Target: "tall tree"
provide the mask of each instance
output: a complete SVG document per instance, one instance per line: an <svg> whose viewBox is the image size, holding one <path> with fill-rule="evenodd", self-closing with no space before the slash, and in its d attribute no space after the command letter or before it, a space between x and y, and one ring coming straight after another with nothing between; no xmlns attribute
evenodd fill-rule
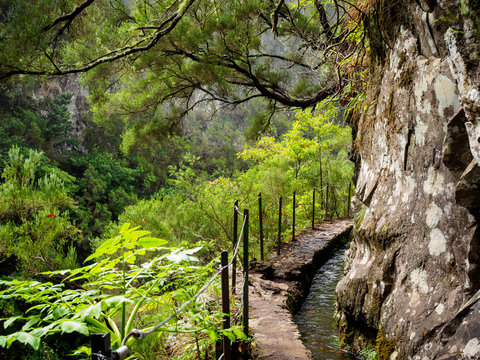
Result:
<svg viewBox="0 0 480 360"><path fill-rule="evenodd" d="M128 119L130 132L140 132L147 126L151 132L171 132L178 120L199 104L211 102L234 106L256 98L265 98L272 113L280 106L307 108L340 91L344 85L344 78L359 66L363 66L366 42L364 33L361 29L362 9L349 1L331 0L276 1L270 0L172 0L164 1L142 0L86 0L82 2L71 0L44 0L36 1L20 0L4 7L2 26L0 30L0 80L21 74L52 75L87 72L86 83L90 86L93 109L99 121L116 117Z"/></svg>

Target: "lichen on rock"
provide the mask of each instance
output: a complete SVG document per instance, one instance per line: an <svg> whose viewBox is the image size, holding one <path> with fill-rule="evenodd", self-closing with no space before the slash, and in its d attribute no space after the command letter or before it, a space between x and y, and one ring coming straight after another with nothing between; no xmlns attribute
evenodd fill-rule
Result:
<svg viewBox="0 0 480 360"><path fill-rule="evenodd" d="M359 203L352 243L346 255L345 276L337 287L341 337L358 350L367 343L374 346L379 337L388 341L387 359L480 359L480 292L480 231L477 226L480 216L480 75L479 55L480 29L476 28L480 14L479 2L463 0L405 2L402 16L411 19L398 26L395 42L387 52L385 61L377 65L376 74L382 74L371 91L375 96L370 109L356 126L356 199Z"/></svg>

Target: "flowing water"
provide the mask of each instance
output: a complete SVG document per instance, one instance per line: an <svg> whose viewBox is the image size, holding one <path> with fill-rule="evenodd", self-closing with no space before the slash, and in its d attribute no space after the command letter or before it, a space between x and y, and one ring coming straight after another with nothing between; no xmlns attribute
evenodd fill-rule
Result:
<svg viewBox="0 0 480 360"><path fill-rule="evenodd" d="M319 269L313 280L310 292L298 313L294 316L294 320L300 331L302 340L307 348L311 351L315 360L350 360L357 358L351 354L340 349L336 343L337 329L336 331L334 314L335 310L335 289L337 284L342 277L343 273L344 255L344 249L342 249Z"/></svg>

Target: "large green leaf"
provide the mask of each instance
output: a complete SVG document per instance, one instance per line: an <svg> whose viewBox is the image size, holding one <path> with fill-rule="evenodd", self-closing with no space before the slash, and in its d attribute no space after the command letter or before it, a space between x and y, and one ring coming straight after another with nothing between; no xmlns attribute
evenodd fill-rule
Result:
<svg viewBox="0 0 480 360"><path fill-rule="evenodd" d="M97 258L106 254L108 250L112 248L114 245L115 241L119 239L121 237L119 236L120 237L108 239L104 242L97 248L95 252L86 258L84 262L88 262L90 260Z"/></svg>
<svg viewBox="0 0 480 360"><path fill-rule="evenodd" d="M102 313L101 302L99 302L95 304L87 307L81 310L76 312L75 317L75 319L80 319L84 320L87 317L93 317L97 319L99 319L102 315Z"/></svg>
<svg viewBox="0 0 480 360"><path fill-rule="evenodd" d="M190 262L194 261L198 261L198 258L191 256L190 255L202 249L202 247L197 247L197 248L182 250L184 251L174 251L170 254L166 258L171 261L176 263L184 261L188 261Z"/></svg>
<svg viewBox="0 0 480 360"><path fill-rule="evenodd" d="M16 317L12 317L8 319L4 322L4 328L7 329L11 324L17 320L22 318L22 316L14 316Z"/></svg>
<svg viewBox="0 0 480 360"><path fill-rule="evenodd" d="M123 234L127 232L130 226L130 223L124 223L121 228L120 231L121 234Z"/></svg>
<svg viewBox="0 0 480 360"><path fill-rule="evenodd" d="M94 315L96 319L98 319L100 318L102 313L101 306L101 302L99 302L93 306L92 307L92 312Z"/></svg>
<svg viewBox="0 0 480 360"><path fill-rule="evenodd" d="M222 332L230 341L234 342L235 340L235 336L232 331L233 330L227 329Z"/></svg>
<svg viewBox="0 0 480 360"><path fill-rule="evenodd" d="M247 339L247 337L243 331L236 327L233 327L232 330L236 337L240 339L245 340Z"/></svg>
<svg viewBox="0 0 480 360"><path fill-rule="evenodd" d="M218 340L218 333L213 329L208 329L206 330L208 335L213 342L214 340L214 342Z"/></svg>
<svg viewBox="0 0 480 360"><path fill-rule="evenodd" d="M126 263L130 264L134 264L136 260L136 256L134 255L128 255L130 256L125 259Z"/></svg>
<svg viewBox="0 0 480 360"><path fill-rule="evenodd" d="M118 295L120 296L114 296L103 300L102 303L104 303L108 307L112 307L114 308L124 303L133 303L133 301L129 299L124 296Z"/></svg>
<svg viewBox="0 0 480 360"><path fill-rule="evenodd" d="M86 324L88 324L91 331L97 333L103 333L110 332L110 329L103 323L97 320L90 317L85 317L84 320Z"/></svg>
<svg viewBox="0 0 480 360"><path fill-rule="evenodd" d="M89 335L89 332L87 326L83 323L75 321L67 321L63 323L62 323L61 327L62 331L68 333L77 332L87 336Z"/></svg>
<svg viewBox="0 0 480 360"><path fill-rule="evenodd" d="M69 312L69 309L67 307L63 306L57 306L53 311L53 316L55 320L56 320L62 317Z"/></svg>
<svg viewBox="0 0 480 360"><path fill-rule="evenodd" d="M14 338L15 340L27 345L30 345L33 349L38 350L38 349L40 345L40 337L34 336L32 334L25 332L17 332L7 336L10 338Z"/></svg>
<svg viewBox="0 0 480 360"><path fill-rule="evenodd" d="M44 327L34 329L31 331L30 332L31 335L41 338L46 335L46 334L51 333L59 332L60 331L56 328L58 324L57 322L54 322Z"/></svg>
<svg viewBox="0 0 480 360"><path fill-rule="evenodd" d="M163 239L152 237L143 237L138 240L138 243L139 247L145 248L145 249L163 246L168 243L168 241Z"/></svg>
<svg viewBox="0 0 480 360"><path fill-rule="evenodd" d="M41 321L41 317L39 316L33 316L23 325L22 330L24 331L28 330L34 325L35 325Z"/></svg>
<svg viewBox="0 0 480 360"><path fill-rule="evenodd" d="M150 231L144 230L137 230L128 233L124 235L124 238L127 240L133 241L143 236L145 236L151 233Z"/></svg>

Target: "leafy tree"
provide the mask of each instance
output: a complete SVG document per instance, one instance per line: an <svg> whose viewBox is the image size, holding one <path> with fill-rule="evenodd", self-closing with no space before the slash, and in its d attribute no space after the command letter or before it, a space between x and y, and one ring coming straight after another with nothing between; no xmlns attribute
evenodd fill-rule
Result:
<svg viewBox="0 0 480 360"><path fill-rule="evenodd" d="M61 268L75 266L76 260L75 245L82 237L80 231L71 224L67 210L73 207L73 199L69 196L62 180L73 181L72 177L56 168L45 166L46 160L41 152L30 150L28 157L23 156L18 147L12 147L9 153L9 161L2 174L4 181L0 186L0 197L2 201L0 205L0 258L2 262L13 255L18 261L18 268L26 275L31 276L43 270L53 270Z"/></svg>
<svg viewBox="0 0 480 360"><path fill-rule="evenodd" d="M229 249L232 243L232 217L231 208L235 200L240 200L240 208L249 208L252 219L258 219L257 195L261 191L264 204L264 228L267 245L271 250L275 244L277 233L278 199L283 196L284 204L290 204L293 191L297 191L297 228L302 229L309 224L311 217L311 190L316 187L320 193L317 197L316 212L318 219L323 219L325 215L326 186L329 185L329 197L328 216L345 215L348 187L353 171L352 165L348 159L348 145L351 140L350 128L331 123L337 116L338 110L332 102L328 102L314 114L310 111L298 112L296 121L288 132L278 139L266 136L238 155L251 164L247 171L235 173L232 177L218 177L213 179L195 169L195 162L200 160L192 154L186 156L179 165L170 167L171 178L168 182L169 188L164 189L150 200L143 200L136 204L128 207L119 217L120 223L129 222L146 228L156 236L170 239L173 244L190 243L204 241L211 245L213 249ZM284 238L288 239L291 233L291 205L285 205L283 220ZM258 221L251 220L251 238L258 238ZM118 232L118 225L112 224L107 229L105 236L111 236ZM258 258L258 246L252 246L252 256ZM206 246L204 256L216 256Z"/></svg>
<svg viewBox="0 0 480 360"><path fill-rule="evenodd" d="M300 1L296 2L248 0L233 1L183 0L158 1L140 0L128 2L100 0L85 0L81 3L71 0L57 1L47 0L33 2L22 0L6 6L0 37L4 40L0 46L0 78L7 79L17 74L54 75L89 72L83 81L90 86L92 109L98 122L102 123L124 119L126 133L170 133L177 127L178 120L201 103L221 103L233 107L257 98L267 99L269 109L258 123L266 124L279 107L311 107L342 89L345 81L364 68L367 45L366 34L362 25L368 26L368 12L374 13L381 4L370 2L362 7L347 1ZM355 92L351 86L348 97Z"/></svg>
<svg viewBox="0 0 480 360"><path fill-rule="evenodd" d="M37 99L24 93L32 92L31 85L26 83L0 88L0 131L3 135L0 140L0 169L4 166L8 158L7 154L12 145L38 149L44 151L49 157L57 159L66 146L75 144L75 140L71 138L70 133L72 125L67 105L71 102L72 93L62 93L54 98Z"/></svg>
<svg viewBox="0 0 480 360"><path fill-rule="evenodd" d="M43 133L45 138L45 140L49 147L53 147L59 143L64 143L70 132L72 127L72 124L70 120L70 113L67 106L71 101L72 95L71 93L61 93L55 100L50 103L50 111L47 115L45 121L42 125L44 125Z"/></svg>
<svg viewBox="0 0 480 360"><path fill-rule="evenodd" d="M78 157L72 159L74 170L78 175L77 181L79 192L77 198L79 203L75 215L84 230L94 234L99 235L105 225L111 220L116 220L118 216L126 206L134 204L137 200L136 189L134 188L136 177L140 175L140 171L127 167L125 161L114 158L112 154L99 152L95 150L85 155Z"/></svg>

